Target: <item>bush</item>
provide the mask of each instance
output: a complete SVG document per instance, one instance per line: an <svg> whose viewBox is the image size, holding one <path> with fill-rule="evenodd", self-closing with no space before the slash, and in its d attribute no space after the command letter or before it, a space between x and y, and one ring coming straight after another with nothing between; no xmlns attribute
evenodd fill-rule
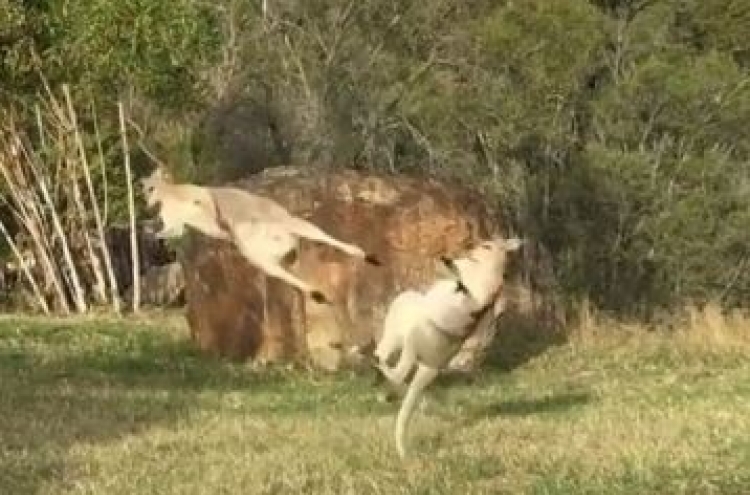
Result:
<svg viewBox="0 0 750 495"><path fill-rule="evenodd" d="M318 0L307 2L274 1L264 15L257 3L223 0L211 5L182 0L168 4L156 0L6 3L0 23L0 75L9 83L1 99L25 100L41 90L31 47L39 54L38 64L54 86L66 81L78 87L79 99L97 101L103 113L113 110L113 97L125 98L144 132L142 139L177 170L179 176L203 182L222 181L278 164L334 164L447 177L469 182L498 200L516 228L545 242L553 254L558 274L571 297L588 296L606 308L643 314L689 300L717 299L732 307L747 301L750 273L747 269L748 161L750 157L750 92L746 27L750 0L724 2L627 0L572 0L564 3L540 0L398 3L375 0L347 3ZM102 130L116 136L114 118L103 116Z"/></svg>

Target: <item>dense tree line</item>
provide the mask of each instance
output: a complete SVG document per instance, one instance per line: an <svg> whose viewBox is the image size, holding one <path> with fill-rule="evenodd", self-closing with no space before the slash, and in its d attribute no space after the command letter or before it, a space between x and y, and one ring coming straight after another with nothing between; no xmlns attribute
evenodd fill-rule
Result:
<svg viewBox="0 0 750 495"><path fill-rule="evenodd" d="M750 0L506 0L405 2L309 0L126 1L0 0L0 100L4 106L25 109L41 92L40 73L54 86L69 82L78 100L103 112L102 129L116 147L115 99L125 100L151 146L185 177L202 181L223 180L276 164L326 164L459 178L476 185L497 201L518 228L542 240L552 251L558 276L570 297L587 296L602 307L642 314L658 307L712 299L729 306L745 305L750 297L750 71Z"/></svg>

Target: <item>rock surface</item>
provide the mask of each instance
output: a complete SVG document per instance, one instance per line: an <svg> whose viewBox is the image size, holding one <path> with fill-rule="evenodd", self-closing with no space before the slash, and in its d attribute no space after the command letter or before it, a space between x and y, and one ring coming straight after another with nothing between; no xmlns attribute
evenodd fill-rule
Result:
<svg viewBox="0 0 750 495"><path fill-rule="evenodd" d="M235 184L248 190L274 199L297 215L312 221L332 235L377 255L383 264L375 267L326 246L302 239L297 259L291 270L315 284L333 301L332 305L316 304L282 282L266 277L246 262L231 244L191 232L179 252L184 273L187 317L193 339L201 349L222 356L240 360L251 358L258 361L304 360L324 369L338 369L347 363L346 350L353 345L362 345L379 336L387 305L398 292L408 288L423 288L435 278L437 257L456 254L493 231L508 235L476 192L436 180L383 175L357 171L283 167L269 170ZM454 361L459 368L470 369L478 364L494 334L494 326L486 335L474 335ZM533 312L546 303L530 286L528 270L521 269L517 278L526 281L525 287L516 287L515 294L525 294L514 307Z"/></svg>

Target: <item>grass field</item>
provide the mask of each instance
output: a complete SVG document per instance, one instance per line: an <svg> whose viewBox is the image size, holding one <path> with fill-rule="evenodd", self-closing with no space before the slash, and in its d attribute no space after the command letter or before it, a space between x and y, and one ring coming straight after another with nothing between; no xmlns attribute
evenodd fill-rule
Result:
<svg viewBox="0 0 750 495"><path fill-rule="evenodd" d="M484 494L677 494L750 493L750 346L743 330L699 329L670 336L608 328L604 338L591 330L528 358L487 368L470 384L444 380L432 393L415 420L410 440L413 457L402 465L396 456L391 432L397 404L379 401L373 374L351 372L334 375L277 369L258 372L247 366L223 363L196 354L182 332L163 324L88 320L74 324L21 318L0 319L0 494L39 494L263 494L286 493L345 494Z"/></svg>

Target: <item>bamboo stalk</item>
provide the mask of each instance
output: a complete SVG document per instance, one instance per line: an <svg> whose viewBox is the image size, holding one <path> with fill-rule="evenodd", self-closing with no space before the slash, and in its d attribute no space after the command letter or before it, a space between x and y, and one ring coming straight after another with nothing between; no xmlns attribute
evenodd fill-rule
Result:
<svg viewBox="0 0 750 495"><path fill-rule="evenodd" d="M101 263L99 258L94 251L93 244L88 230L87 221L86 208L82 196L80 188L77 182L77 178L74 174L71 178L71 185L73 192L74 202L77 208L81 227L81 232L90 261L95 280L95 293L98 300L101 304L107 304L107 286L103 274ZM75 166L71 164L71 168Z"/></svg>
<svg viewBox="0 0 750 495"><path fill-rule="evenodd" d="M42 262L45 278L45 291L51 287L56 295L57 305L65 315L72 313L71 302L69 296L69 282L63 272L63 268L59 260L57 247L51 244L49 239L52 235L50 232L37 229L35 224L27 225L27 231L31 236L38 255Z"/></svg>
<svg viewBox="0 0 750 495"><path fill-rule="evenodd" d="M42 117L42 113L38 103L34 105L35 110L37 130L38 132L40 143L40 148L45 152L48 148L48 144L46 136L47 132L44 126L44 121ZM51 180L52 181L53 189L52 193L53 199L56 203L59 195L59 184L63 182L59 180L60 171L60 167L57 166ZM42 202L37 190L34 188L29 188L29 190L33 191L35 204L41 204ZM43 230L46 230L47 226L44 222L44 218L42 218L43 225Z"/></svg>
<svg viewBox="0 0 750 495"><path fill-rule="evenodd" d="M131 255L133 275L133 310L138 312L140 304L140 280L139 259L136 224L135 207L132 172L131 172L129 151L123 104L120 100L118 103L118 110L123 151L123 155L126 174L126 180L128 199L128 205L130 221L131 247Z"/></svg>
<svg viewBox="0 0 750 495"><path fill-rule="evenodd" d="M108 188L107 169L102 146L102 142L99 129L95 103L92 101L91 106L91 110L95 136L97 145L97 149L102 178L103 190L102 221L105 226L108 224L108 210L109 206L108 195Z"/></svg>
<svg viewBox="0 0 750 495"><path fill-rule="evenodd" d="M37 190L30 183L19 161L17 166L13 168L12 173L15 189L18 193L16 198L18 203L26 214L36 222L39 232L45 232L47 229L47 224L44 216L40 210L39 206L42 202ZM42 240L48 249L50 246L47 236L42 236ZM20 143L17 148L22 149Z"/></svg>
<svg viewBox="0 0 750 495"><path fill-rule="evenodd" d="M49 246L42 239L46 240L45 236L40 235L38 227L28 210L24 200L12 178L8 170L4 161L0 159L0 171L17 206L13 211L31 236L37 251L37 255L41 260L45 275L52 283L59 301L63 313L70 314L70 307L64 292L62 282L51 260L51 258L47 250Z"/></svg>
<svg viewBox="0 0 750 495"><path fill-rule="evenodd" d="M140 126L132 119L128 118L127 121L128 125L134 130L135 130L138 137L138 147L143 151L145 155L157 165L157 168L161 168L165 172L167 169L166 165L152 152L149 149L144 143L144 138L146 134Z"/></svg>
<svg viewBox="0 0 750 495"><path fill-rule="evenodd" d="M59 124L64 127L66 123L65 113L55 97L47 79L41 69L41 64L38 60L38 55L32 47L32 56L36 59L38 64L36 68L36 71L41 81L48 98L46 100L42 99L42 101L48 102L50 107L50 113L57 118Z"/></svg>
<svg viewBox="0 0 750 495"><path fill-rule="evenodd" d="M46 315L50 315L50 309L39 287L29 269L23 257L17 247L12 237L7 230L6 227L2 221L0 221L0 229L7 243L18 261L20 267L31 287L37 302Z"/></svg>
<svg viewBox="0 0 750 495"><path fill-rule="evenodd" d="M15 128L11 128L12 140L12 152L18 166L14 168L16 182L10 181L10 172L6 179L12 191L16 189L15 200L23 215L18 217L21 221L31 236L38 254L42 261L46 280L54 287L60 306L65 314L69 314L71 310L64 288L65 284L60 272L61 266L51 260L55 259L53 242L54 234L48 233L50 229L45 217L40 210L43 202L39 195L38 187L32 187L23 170L22 162L36 175L36 170L32 163L33 158L23 144Z"/></svg>
<svg viewBox="0 0 750 495"><path fill-rule="evenodd" d="M49 191L44 175L37 168L34 163L34 159L26 149L27 159L27 163L35 178L38 186L47 205L51 217L52 225L56 234L60 241L64 260L67 267L71 282L76 309L79 313L83 313L87 311L87 306L78 271L74 263L68 240L66 236L58 213Z"/></svg>
<svg viewBox="0 0 750 495"><path fill-rule="evenodd" d="M39 133L40 145L44 150L46 147L46 141L44 133L44 129L41 112L39 105L35 103L34 108L37 127Z"/></svg>
<svg viewBox="0 0 750 495"><path fill-rule="evenodd" d="M47 234L49 228L38 206L42 202L37 193L26 188L27 197L16 198L16 204L21 207L20 211L13 212L20 221L26 230L30 234L39 258L43 260L45 283L45 288L51 284L55 291L61 307L66 314L70 312L70 306L64 290L64 284L59 271L59 266L51 260L55 259L51 236ZM22 211L25 216L20 216Z"/></svg>
<svg viewBox="0 0 750 495"><path fill-rule="evenodd" d="M55 291L59 306L64 314L68 315L72 312L65 293L61 276L52 260L51 254L51 250L43 239L45 238L34 223L30 221L24 225L31 236L33 242L36 249L37 255L41 260L46 279L51 283Z"/></svg>
<svg viewBox="0 0 750 495"><path fill-rule="evenodd" d="M62 160L55 160L54 171L47 174L50 179L52 189L51 194L56 205L61 194L61 185L65 182L60 178L64 171L61 165ZM51 136L45 127L43 116L39 103L35 103L35 107L37 131L38 131L40 142L39 148L43 151L49 151L49 145L47 135ZM51 137L49 138L55 145L60 146L60 142ZM50 104L44 105L49 115L49 111ZM37 203L41 203L40 199ZM48 117L46 120L50 120ZM58 124L58 126L63 124Z"/></svg>
<svg viewBox="0 0 750 495"><path fill-rule="evenodd" d="M69 115L72 125L87 188L97 231L99 237L102 256L107 271L113 306L116 312L120 313L119 293L108 247L106 241L102 219L92 181L85 149L78 125L77 116L72 103L68 85L62 85ZM106 284L99 260L89 246L91 257L96 279L101 289L99 296L103 303L107 303ZM87 233L87 243L91 243Z"/></svg>
<svg viewBox="0 0 750 495"><path fill-rule="evenodd" d="M102 146L102 141L99 129L95 104L92 102L92 115L102 181L102 204L103 212L101 216L104 228L108 225L109 213L109 189L107 171L107 166ZM106 238L106 232L102 238L103 249L107 249L107 267L111 290L114 309L119 314L122 310L122 303L120 293L119 283L115 274L114 268L110 251Z"/></svg>

